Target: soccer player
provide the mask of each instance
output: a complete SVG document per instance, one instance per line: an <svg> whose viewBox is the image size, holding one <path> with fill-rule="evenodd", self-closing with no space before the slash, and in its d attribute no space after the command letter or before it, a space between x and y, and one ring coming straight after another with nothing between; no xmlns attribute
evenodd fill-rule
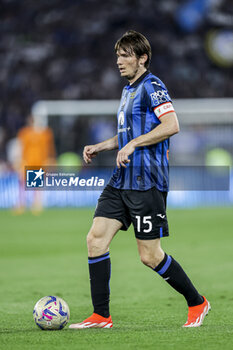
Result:
<svg viewBox="0 0 233 350"><path fill-rule="evenodd" d="M17 137L19 141L20 145L21 153L21 158L16 166L19 174L20 184L19 193L20 193L18 206L16 209L15 213L20 214L24 212L26 204L24 179L25 175L25 166L34 166L34 169L40 169L36 166L41 166L55 163L55 154L56 156L54 137L52 130L48 127L36 125L32 115L29 115L27 119L27 125L21 128L18 133ZM35 214L39 214L42 210L42 199L41 194L38 190L33 193L32 212Z"/></svg>
<svg viewBox="0 0 233 350"><path fill-rule="evenodd" d="M84 148L83 155L85 162L89 163L100 152L115 149L119 149L116 160L116 167L109 183L100 196L94 216L93 224L87 236L88 256L92 301L95 313L80 323L70 325L71 329L94 328L111 328L113 324L109 311L109 299L110 293L109 284L111 271L109 246L116 233L120 230L127 230L131 223L133 224L140 257L142 262L158 274L172 287L184 296L188 305L188 320L182 327L199 327L210 309L210 305L205 297L199 294L182 268L174 258L163 251L161 247L161 238L169 235L168 225L166 213L166 200L168 189L168 163L169 137L179 132L179 124L168 92L163 82L148 70L151 58L151 48L147 39L140 33L133 31L128 31L116 42L115 49L117 57L117 63L121 76L126 78L129 83L123 90L118 113L118 134L112 138L94 145L89 145Z"/></svg>

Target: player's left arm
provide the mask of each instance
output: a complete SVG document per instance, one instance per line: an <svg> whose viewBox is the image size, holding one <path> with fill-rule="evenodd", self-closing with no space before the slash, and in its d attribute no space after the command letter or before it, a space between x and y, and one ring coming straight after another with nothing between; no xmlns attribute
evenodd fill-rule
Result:
<svg viewBox="0 0 233 350"><path fill-rule="evenodd" d="M161 116L160 121L161 123L155 128L151 131L136 138L132 140L119 151L117 157L116 162L119 169L120 166L127 167L125 165L131 161L127 157L135 151L136 147L140 147L152 145L161 142L179 132L179 124L177 116L174 111L165 114L164 116Z"/></svg>
<svg viewBox="0 0 233 350"><path fill-rule="evenodd" d="M136 147L140 147L152 145L161 142L179 132L179 124L177 116L175 112L170 112L160 118L160 122L161 122L158 126L151 131L146 134L140 136L130 141Z"/></svg>

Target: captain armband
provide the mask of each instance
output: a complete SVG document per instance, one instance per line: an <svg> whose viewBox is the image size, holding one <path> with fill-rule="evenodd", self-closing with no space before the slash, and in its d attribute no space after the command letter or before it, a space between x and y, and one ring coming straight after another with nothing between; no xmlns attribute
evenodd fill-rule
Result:
<svg viewBox="0 0 233 350"><path fill-rule="evenodd" d="M157 107L154 108L154 112L156 116L158 119L167 114L167 113L174 112L175 112L174 108L171 102L166 102L162 104Z"/></svg>

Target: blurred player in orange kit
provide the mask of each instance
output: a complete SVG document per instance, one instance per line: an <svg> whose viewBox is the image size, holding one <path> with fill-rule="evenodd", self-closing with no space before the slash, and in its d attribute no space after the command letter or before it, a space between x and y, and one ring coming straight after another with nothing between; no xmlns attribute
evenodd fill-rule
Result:
<svg viewBox="0 0 233 350"><path fill-rule="evenodd" d="M25 177L25 166L34 166L36 171L36 167L41 167L45 165L55 165L55 148L53 132L49 127L43 125L43 119L39 120L40 121L36 123L32 115L29 115L27 119L27 125L19 130L17 137L18 139L21 151L21 158L18 164L17 168L19 173L20 181L20 196L19 205L16 212L20 213L24 211L25 203L24 183ZM35 213L39 213L42 209L41 195L40 192L35 190L34 195L32 207L32 211Z"/></svg>

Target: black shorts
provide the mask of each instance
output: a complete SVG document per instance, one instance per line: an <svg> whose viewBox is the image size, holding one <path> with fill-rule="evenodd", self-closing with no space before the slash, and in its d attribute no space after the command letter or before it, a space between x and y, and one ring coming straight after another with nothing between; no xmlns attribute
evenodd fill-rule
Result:
<svg viewBox="0 0 233 350"><path fill-rule="evenodd" d="M123 190L117 189L109 185L107 185L100 197L95 212L94 217L104 217L119 220L123 225L121 230L127 230L131 223L133 224L136 238L144 240L154 239L164 237L169 235L168 223L166 213L166 202L167 192L161 192L154 187L146 191L128 190Z"/></svg>

